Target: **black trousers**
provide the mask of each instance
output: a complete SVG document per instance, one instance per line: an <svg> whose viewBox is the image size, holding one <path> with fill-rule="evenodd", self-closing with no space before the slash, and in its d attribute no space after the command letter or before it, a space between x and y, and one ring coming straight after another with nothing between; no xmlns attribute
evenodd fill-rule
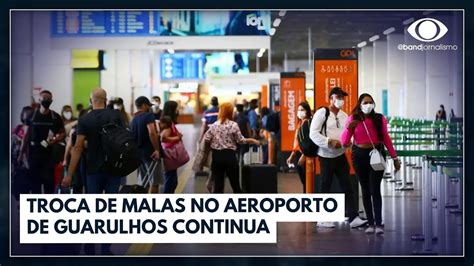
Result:
<svg viewBox="0 0 474 266"><path fill-rule="evenodd" d="M300 152L298 152L296 158L295 162L298 175L302 184L303 193L305 193L306 179L306 165L301 166L297 163L302 155Z"/></svg>
<svg viewBox="0 0 474 266"><path fill-rule="evenodd" d="M54 167L52 155L51 151L38 146L30 146L29 148L28 161L29 165L28 178L30 186L31 192L34 194L42 194L42 186L43 186L45 194L54 194Z"/></svg>
<svg viewBox="0 0 474 266"><path fill-rule="evenodd" d="M352 186L350 178L350 166L344 153L340 156L335 158L327 158L319 157L321 172L320 170L321 182L321 193L331 193L331 186L333 181L333 177L336 176L340 184L341 188L345 195L346 214L349 218L350 222L351 220L358 216L357 201L358 200L355 196L355 192Z"/></svg>
<svg viewBox="0 0 474 266"><path fill-rule="evenodd" d="M352 156L353 164L361 186L364 209L367 216L368 224L371 225L382 225L382 200L380 187L384 172L385 171L374 171L370 164L370 153L373 148L363 149L354 145L352 149ZM382 154L385 158L385 150L379 146L377 149L382 150Z"/></svg>
<svg viewBox="0 0 474 266"><path fill-rule="evenodd" d="M239 166L236 155L236 151L229 149L224 150L212 150L212 163L211 168L212 174L214 178L214 182L213 193L224 193L225 176L228 176L230 183L234 193L242 193L239 180Z"/></svg>

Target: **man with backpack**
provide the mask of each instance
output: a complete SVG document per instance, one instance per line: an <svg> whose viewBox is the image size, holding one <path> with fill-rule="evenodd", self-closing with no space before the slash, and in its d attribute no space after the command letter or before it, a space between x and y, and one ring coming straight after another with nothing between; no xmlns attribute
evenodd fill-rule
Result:
<svg viewBox="0 0 474 266"><path fill-rule="evenodd" d="M78 122L76 143L73 149L67 176L63 178L62 187L69 187L71 183L73 175L77 167L82 152L84 148L85 141L87 141L87 172L86 176L87 184L87 189L86 193L92 194L109 193L118 193L122 177L126 175L131 169L135 170L138 166L138 154L135 162L129 162L128 155L139 152L135 148L133 135L130 131L128 136L121 113L117 110L107 109L107 97L105 89L97 88L91 94L91 99L92 111L80 118ZM86 255L95 255L94 245L88 243L85 248ZM110 244L102 244L102 255L111 255ZM124 143L123 147L119 147L110 139L120 140ZM116 156L125 156L126 161L118 162ZM120 149L128 152L121 153ZM111 168L111 164L117 166ZM123 166L129 169L123 170ZM129 146L132 150L127 150Z"/></svg>
<svg viewBox="0 0 474 266"><path fill-rule="evenodd" d="M135 115L131 123L131 127L139 152L141 163L139 169L139 173L142 179L143 186L146 186L145 179L150 170L152 170L149 191L149 193L158 193L160 184L163 184L163 168L161 167L160 156L161 144L160 146L158 131L156 127L154 114L150 111L152 104L146 96L140 96L135 101L135 105L138 111Z"/></svg>
<svg viewBox="0 0 474 266"><path fill-rule="evenodd" d="M329 107L324 107L317 110L312 119L310 127L310 138L318 147L318 155L320 163L321 187L320 193L330 193L334 174L338 178L341 188L345 194L345 204L348 215L351 228L355 228L363 225L368 222L359 218L355 193L352 187L350 179L350 167L345 154L345 150L340 141L340 137L344 129L345 122L348 116L342 109L344 102L344 97L349 95L339 87L334 87L330 92L329 98L330 102ZM334 222L322 222L317 224L318 227L335 228Z"/></svg>

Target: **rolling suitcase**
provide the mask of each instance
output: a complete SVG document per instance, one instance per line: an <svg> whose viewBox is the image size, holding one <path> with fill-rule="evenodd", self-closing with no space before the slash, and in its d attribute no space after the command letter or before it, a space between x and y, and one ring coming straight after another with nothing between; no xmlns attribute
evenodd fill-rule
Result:
<svg viewBox="0 0 474 266"><path fill-rule="evenodd" d="M274 165L269 165L258 163L253 163L252 156L254 152L252 147L249 151L250 159L250 163L241 166L241 182L242 190L246 193L278 193L277 172L277 167ZM258 153L261 154L261 147L258 148ZM261 155L259 155L259 160L261 163Z"/></svg>
<svg viewBox="0 0 474 266"><path fill-rule="evenodd" d="M122 185L121 189L120 189L119 193L126 194L144 194L148 193L148 188L150 187L152 179L152 176L156 167L159 162L160 164L160 160L156 161L152 161L150 165L146 166L146 174L142 179L142 184L128 185Z"/></svg>

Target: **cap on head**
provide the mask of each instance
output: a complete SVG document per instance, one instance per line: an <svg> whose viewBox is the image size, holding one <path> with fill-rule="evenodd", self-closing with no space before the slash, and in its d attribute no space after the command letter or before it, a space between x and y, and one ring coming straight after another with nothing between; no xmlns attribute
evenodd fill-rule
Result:
<svg viewBox="0 0 474 266"><path fill-rule="evenodd" d="M152 105L148 98L144 96L139 96L141 97L136 98L135 102L135 106L138 108L142 107L144 104L149 106L153 106Z"/></svg>
<svg viewBox="0 0 474 266"><path fill-rule="evenodd" d="M335 95L340 96L347 96L348 94L339 87L333 87L335 88L331 89L329 97L330 97L335 94Z"/></svg>

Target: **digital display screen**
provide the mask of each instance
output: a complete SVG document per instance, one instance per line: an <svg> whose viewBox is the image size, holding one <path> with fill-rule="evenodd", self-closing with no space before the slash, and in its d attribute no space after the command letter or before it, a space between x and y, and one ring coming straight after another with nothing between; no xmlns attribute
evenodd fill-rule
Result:
<svg viewBox="0 0 474 266"><path fill-rule="evenodd" d="M51 37L88 37L95 36L99 37L130 36L223 36L230 35L234 36L249 35L269 35L271 23L271 15L269 11L183 11L55 11L51 12Z"/></svg>
<svg viewBox="0 0 474 266"><path fill-rule="evenodd" d="M217 75L240 74L248 74L249 70L248 66L249 56L248 52L241 52L237 53L231 52L226 53L214 53L206 55L206 64L205 71L207 75L217 74Z"/></svg>
<svg viewBox="0 0 474 266"><path fill-rule="evenodd" d="M173 54L163 54L160 56L161 72L161 79L164 80L189 79L204 79L205 77L204 69L205 63L205 53L175 53Z"/></svg>

